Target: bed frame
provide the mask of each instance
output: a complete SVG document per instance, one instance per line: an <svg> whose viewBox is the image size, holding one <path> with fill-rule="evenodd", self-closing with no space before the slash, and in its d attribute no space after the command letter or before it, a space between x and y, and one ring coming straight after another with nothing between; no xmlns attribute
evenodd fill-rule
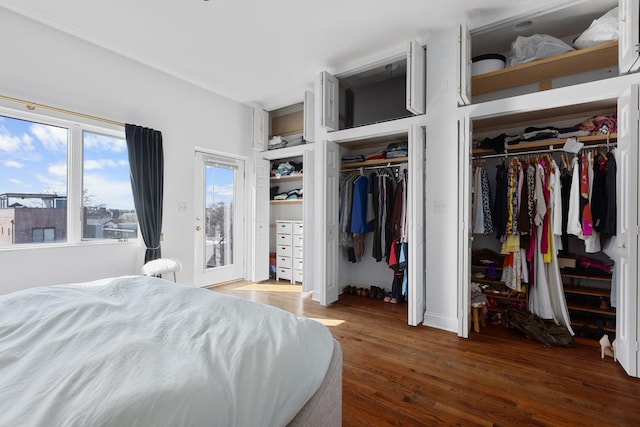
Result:
<svg viewBox="0 0 640 427"><path fill-rule="evenodd" d="M334 339L334 347L331 361L324 379L317 391L288 425L288 427L316 426L321 427L338 427L342 425L342 351L340 343Z"/></svg>

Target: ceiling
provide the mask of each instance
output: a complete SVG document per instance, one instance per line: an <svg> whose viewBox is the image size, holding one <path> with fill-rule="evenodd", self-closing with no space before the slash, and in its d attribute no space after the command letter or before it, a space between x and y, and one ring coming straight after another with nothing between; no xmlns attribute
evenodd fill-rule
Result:
<svg viewBox="0 0 640 427"><path fill-rule="evenodd" d="M325 0L321 2L298 0L113 0L106 1L85 0L0 0L0 6L164 72L191 83L242 103L270 105L282 98L291 97L313 86L313 79L322 70L333 72L345 71L345 66L363 61L377 52L389 52L405 46L408 40L426 41L430 33L446 28L451 29L464 20L472 27L497 19L517 15L522 11L539 8L545 5L572 2L557 0L395 0Z"/></svg>

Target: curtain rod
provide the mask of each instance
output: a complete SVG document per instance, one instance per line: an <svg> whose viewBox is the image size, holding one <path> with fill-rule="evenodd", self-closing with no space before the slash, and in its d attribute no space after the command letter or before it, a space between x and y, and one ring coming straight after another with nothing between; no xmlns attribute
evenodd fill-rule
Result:
<svg viewBox="0 0 640 427"><path fill-rule="evenodd" d="M91 115L61 108L57 107L50 106L17 98L1 95L0 94L0 99L19 103L24 104L28 110L32 111L36 108L40 108L47 109L53 111L71 115L102 122L119 126L124 127L125 125L124 123Z"/></svg>
<svg viewBox="0 0 640 427"><path fill-rule="evenodd" d="M544 149L531 151L514 152L510 153L508 152L500 154L492 154L476 156L472 156L472 160L480 159L495 158L503 157L524 156L536 154L549 153L559 153L576 154L578 153L573 153L559 149L548 148ZM618 142L609 142L600 144L586 145L581 148L580 151L592 149L605 147L616 146Z"/></svg>

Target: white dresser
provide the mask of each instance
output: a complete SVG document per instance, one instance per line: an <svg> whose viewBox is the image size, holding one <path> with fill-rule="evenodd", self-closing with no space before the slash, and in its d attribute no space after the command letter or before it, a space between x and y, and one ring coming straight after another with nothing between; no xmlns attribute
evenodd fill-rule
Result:
<svg viewBox="0 0 640 427"><path fill-rule="evenodd" d="M292 283L298 282L302 282L303 272L303 221L292 221L278 220L276 224L276 258L277 262L276 275L277 280L288 280Z"/></svg>

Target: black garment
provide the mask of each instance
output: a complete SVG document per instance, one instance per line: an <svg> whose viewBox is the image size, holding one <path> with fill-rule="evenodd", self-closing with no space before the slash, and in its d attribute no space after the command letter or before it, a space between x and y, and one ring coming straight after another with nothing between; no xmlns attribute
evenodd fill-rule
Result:
<svg viewBox="0 0 640 427"><path fill-rule="evenodd" d="M562 232L561 239L563 248L560 252L560 254L565 255L569 253L569 236L567 231L569 204L572 180L572 171L568 168L562 168L560 179L561 185L562 213Z"/></svg>
<svg viewBox="0 0 640 427"><path fill-rule="evenodd" d="M527 163L521 161L521 166L524 176L521 192L518 196L520 203L517 225L520 236L520 248L524 249L528 249L530 245L531 219L528 209L528 197L529 191L528 180L526 179L526 175L528 167Z"/></svg>
<svg viewBox="0 0 640 427"><path fill-rule="evenodd" d="M616 181L617 166L614 155L611 151L607 155L607 161L606 165L607 171L606 181L607 203L607 208L605 218L605 223L601 233L605 236L615 236L617 228L617 204Z"/></svg>
<svg viewBox="0 0 640 427"><path fill-rule="evenodd" d="M508 183L507 170L505 165L501 163L497 166L496 177L496 193L494 201L493 214L494 224L497 238L502 238L506 233L506 228L508 220Z"/></svg>
<svg viewBox="0 0 640 427"><path fill-rule="evenodd" d="M373 172L370 176L370 191L372 194L374 217L373 234L372 257L376 259L377 262L381 261L383 257L382 243L381 236L384 230L380 226L381 216L380 205L379 201L382 196L380 192L380 183L378 175Z"/></svg>
<svg viewBox="0 0 640 427"><path fill-rule="evenodd" d="M606 186L607 173L606 164L607 160L601 155L597 154L594 160L594 173L591 198L591 206L593 226L594 230L600 232L604 229L607 211L607 184Z"/></svg>

